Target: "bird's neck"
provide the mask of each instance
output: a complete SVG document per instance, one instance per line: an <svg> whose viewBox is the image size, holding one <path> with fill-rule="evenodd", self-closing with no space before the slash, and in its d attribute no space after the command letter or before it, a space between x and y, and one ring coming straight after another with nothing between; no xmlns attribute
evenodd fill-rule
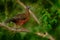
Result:
<svg viewBox="0 0 60 40"><path fill-rule="evenodd" d="M26 16L29 16L30 15L29 10L30 9L26 8L26 13L25 11Z"/></svg>

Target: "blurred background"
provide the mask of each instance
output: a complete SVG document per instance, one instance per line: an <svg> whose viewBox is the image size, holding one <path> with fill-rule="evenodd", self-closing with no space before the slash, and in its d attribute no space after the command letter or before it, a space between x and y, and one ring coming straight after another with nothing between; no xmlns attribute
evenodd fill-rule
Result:
<svg viewBox="0 0 60 40"><path fill-rule="evenodd" d="M50 34L57 40L59 40L60 38L60 0L19 0L25 4L25 5L30 6L30 10L34 13L40 22L40 25L38 25L34 19L32 18L34 17L30 17L30 20L25 24L23 26L31 31L31 33L23 32L15 33L7 30L2 27L0 27L0 40L48 40L48 38L44 38L40 36L33 34L36 32L44 32L42 33L47 32ZM18 14L19 13L24 13L25 11L25 9L20 5L15 1L17 0L0 0L0 22L4 22L6 19L11 18ZM7 26L14 26L12 24L14 23L11 23Z"/></svg>

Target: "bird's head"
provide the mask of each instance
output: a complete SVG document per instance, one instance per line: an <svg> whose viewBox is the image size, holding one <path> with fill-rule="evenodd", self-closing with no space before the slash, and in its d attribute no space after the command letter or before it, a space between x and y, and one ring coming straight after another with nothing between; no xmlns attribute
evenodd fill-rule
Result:
<svg viewBox="0 0 60 40"><path fill-rule="evenodd" d="M27 9L31 8L29 7L31 6L26 6Z"/></svg>

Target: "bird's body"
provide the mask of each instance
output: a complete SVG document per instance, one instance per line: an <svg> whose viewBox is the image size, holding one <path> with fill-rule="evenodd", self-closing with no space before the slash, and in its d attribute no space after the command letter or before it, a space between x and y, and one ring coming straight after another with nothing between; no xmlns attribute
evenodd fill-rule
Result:
<svg viewBox="0 0 60 40"><path fill-rule="evenodd" d="M15 23L16 25L20 25L20 26L26 23L29 19L30 18L25 15L27 14L20 14L16 15L15 17L13 17L11 21Z"/></svg>
<svg viewBox="0 0 60 40"><path fill-rule="evenodd" d="M30 8L26 7L26 12L22 14L18 14L15 16L7 20L6 19L6 23L12 22L16 24L16 25L20 25L21 26L26 23L29 19L30 13L29 14L29 9Z"/></svg>

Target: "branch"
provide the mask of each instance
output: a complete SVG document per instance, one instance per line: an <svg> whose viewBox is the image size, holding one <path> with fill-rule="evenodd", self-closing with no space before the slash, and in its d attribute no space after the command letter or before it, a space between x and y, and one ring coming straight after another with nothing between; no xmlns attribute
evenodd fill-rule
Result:
<svg viewBox="0 0 60 40"><path fill-rule="evenodd" d="M29 32L30 34L30 31L28 30L19 29L13 28L10 27L5 25L4 23L0 23L0 27L2 27L10 31L17 32ZM43 38L46 37L49 39L51 40L55 40L53 37L46 32L47 33L35 32L37 33L33 33L39 36L42 36ZM47 37L47 36L48 36L49 37Z"/></svg>
<svg viewBox="0 0 60 40"><path fill-rule="evenodd" d="M37 23L40 25L40 23L36 16L34 14L30 9L29 11L30 13ZM23 6L25 10L26 6L27 5L23 5L25 4L20 1L21 0L16 0L18 4L22 6L22 8Z"/></svg>
<svg viewBox="0 0 60 40"><path fill-rule="evenodd" d="M54 6L53 2L49 1L51 0L46 0L53 6ZM60 10L60 8L57 8L57 10Z"/></svg>
<svg viewBox="0 0 60 40"><path fill-rule="evenodd" d="M12 28L10 27L5 25L4 23L0 23L0 27L2 27L2 26L6 29L10 31L19 32L30 32L27 30L20 29Z"/></svg>
<svg viewBox="0 0 60 40"><path fill-rule="evenodd" d="M44 38L45 37L49 39L50 40L55 40L51 35L46 32L47 33L42 33L38 32L36 33L38 36L42 36Z"/></svg>

